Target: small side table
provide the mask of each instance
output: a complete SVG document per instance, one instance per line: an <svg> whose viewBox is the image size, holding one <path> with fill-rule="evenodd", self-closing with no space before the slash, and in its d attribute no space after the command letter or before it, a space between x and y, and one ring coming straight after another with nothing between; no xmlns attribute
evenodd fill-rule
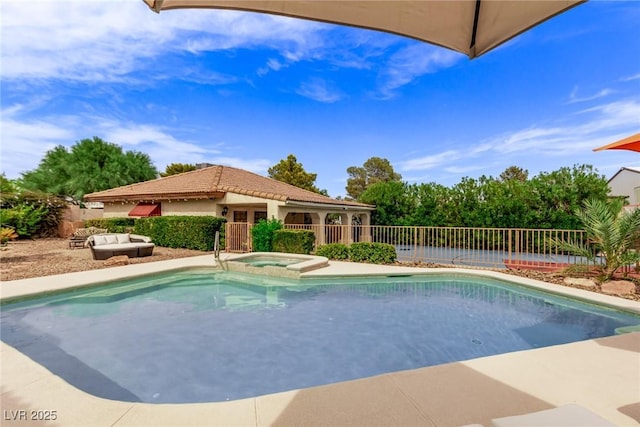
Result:
<svg viewBox="0 0 640 427"><path fill-rule="evenodd" d="M83 248L85 244L86 240L87 239L70 239L69 242L69 248Z"/></svg>

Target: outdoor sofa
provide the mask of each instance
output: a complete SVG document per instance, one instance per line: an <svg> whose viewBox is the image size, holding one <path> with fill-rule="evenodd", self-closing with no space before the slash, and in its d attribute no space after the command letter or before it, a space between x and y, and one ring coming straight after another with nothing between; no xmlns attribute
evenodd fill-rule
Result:
<svg viewBox="0 0 640 427"><path fill-rule="evenodd" d="M155 246L150 237L125 233L104 233L90 236L87 239L87 243L91 250L92 256L94 260L105 260L114 256L125 255L130 258L151 256Z"/></svg>

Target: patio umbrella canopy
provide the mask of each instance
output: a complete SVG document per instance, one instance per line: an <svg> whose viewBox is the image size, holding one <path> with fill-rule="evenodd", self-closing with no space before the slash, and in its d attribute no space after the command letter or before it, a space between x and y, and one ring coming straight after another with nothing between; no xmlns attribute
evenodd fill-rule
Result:
<svg viewBox="0 0 640 427"><path fill-rule="evenodd" d="M595 149L592 151L597 151L613 149L619 149L640 152L640 133L638 133L628 137L604 146Z"/></svg>
<svg viewBox="0 0 640 427"><path fill-rule="evenodd" d="M454 0L442 1L428 0L416 1L394 0L390 1L328 0L303 1L297 0L275 1L247 0L143 0L155 11L182 8L207 8L240 10L267 13L372 29L402 35L458 51L474 58L483 54L536 25L587 0L548 0L542 1L520 0Z"/></svg>

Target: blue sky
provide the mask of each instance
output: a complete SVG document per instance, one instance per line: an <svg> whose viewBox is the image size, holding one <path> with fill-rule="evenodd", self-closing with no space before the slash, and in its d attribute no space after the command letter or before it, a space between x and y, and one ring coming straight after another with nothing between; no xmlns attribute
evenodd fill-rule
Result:
<svg viewBox="0 0 640 427"><path fill-rule="evenodd" d="M575 164L591 164L608 178L622 166L640 166L640 154L616 150L594 153L591 149L640 131L640 38L636 30L640 17L640 1L591 1L558 16L477 59L396 35L287 18L229 11L181 10L152 13L142 1L41 1L3 0L1 7L1 170L10 179L36 167L46 152L57 145L72 146L76 141L94 136L149 155L160 172L171 162L226 164L266 175L269 167L293 153L308 172L318 173L316 184L334 196L344 195L348 166L360 166L371 156L387 158L408 183L435 182L451 187L464 176L497 175L512 164L528 170L531 176Z"/></svg>

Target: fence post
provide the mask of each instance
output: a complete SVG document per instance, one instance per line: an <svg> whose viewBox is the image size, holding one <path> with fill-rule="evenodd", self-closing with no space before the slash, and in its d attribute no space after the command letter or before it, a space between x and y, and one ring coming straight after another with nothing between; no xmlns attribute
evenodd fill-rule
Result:
<svg viewBox="0 0 640 427"><path fill-rule="evenodd" d="M510 263L512 260L512 229L508 229L508 259Z"/></svg>

